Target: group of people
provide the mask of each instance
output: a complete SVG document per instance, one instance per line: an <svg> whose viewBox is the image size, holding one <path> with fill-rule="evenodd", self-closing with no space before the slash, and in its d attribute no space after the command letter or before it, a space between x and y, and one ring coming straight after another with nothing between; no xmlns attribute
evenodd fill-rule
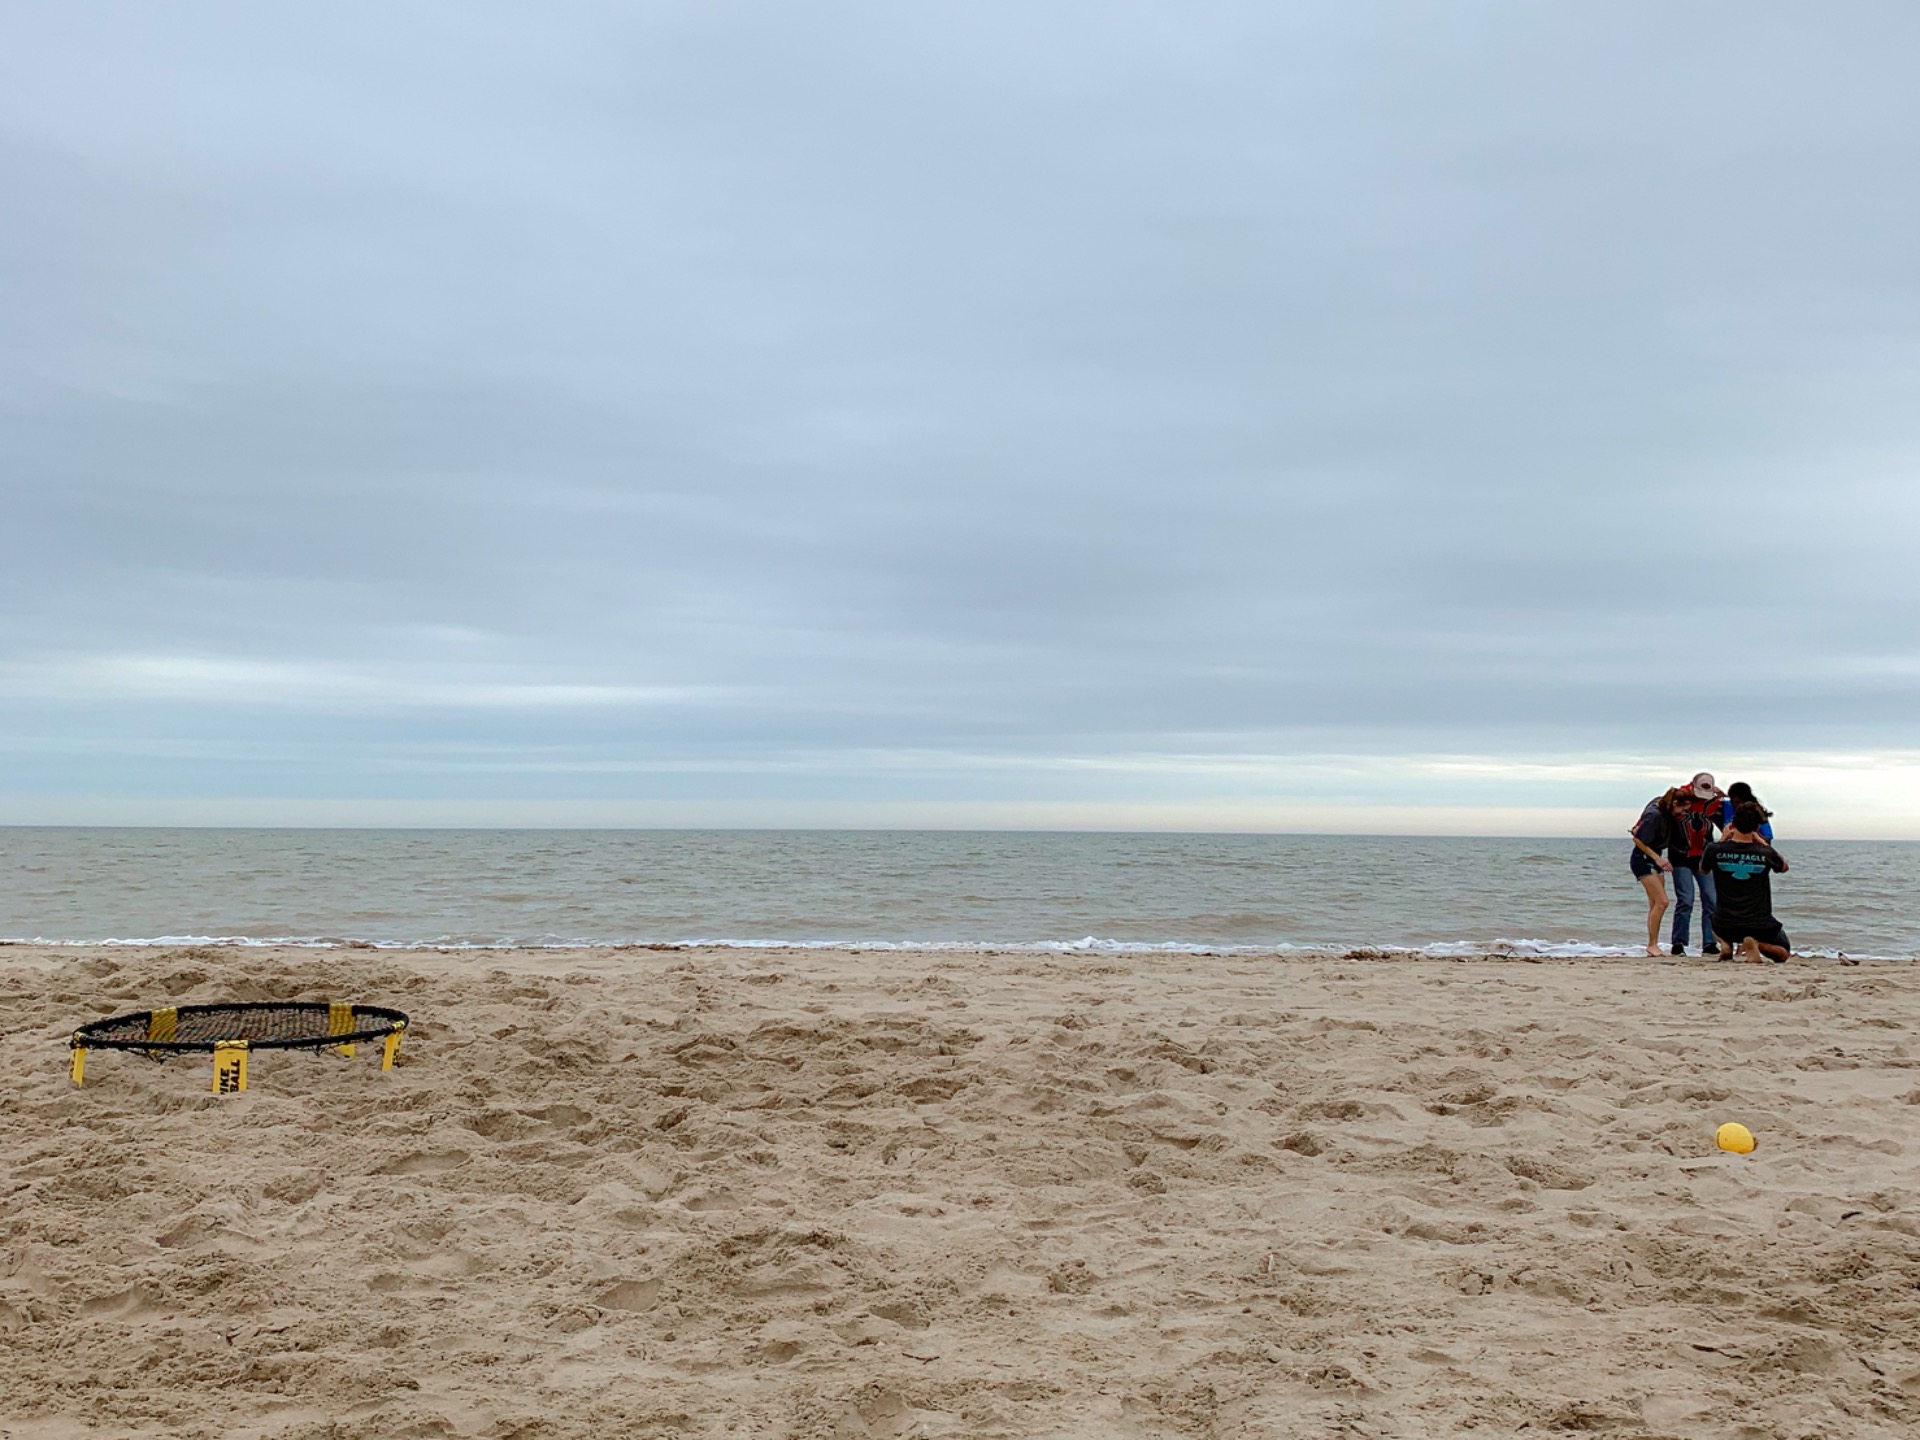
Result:
<svg viewBox="0 0 1920 1440"><path fill-rule="evenodd" d="M1729 960L1737 949L1745 960L1784 962L1790 954L1790 939L1772 912L1770 875L1788 871L1788 863L1773 846L1771 814L1745 782L1736 782L1723 792L1711 773L1701 772L1684 785L1674 787L1648 803L1632 830L1631 871L1645 889L1648 902L1647 954L1661 956L1660 925L1670 904L1665 879L1672 875L1675 894L1670 941L1671 955L1686 955L1696 901L1701 914L1701 952Z"/></svg>

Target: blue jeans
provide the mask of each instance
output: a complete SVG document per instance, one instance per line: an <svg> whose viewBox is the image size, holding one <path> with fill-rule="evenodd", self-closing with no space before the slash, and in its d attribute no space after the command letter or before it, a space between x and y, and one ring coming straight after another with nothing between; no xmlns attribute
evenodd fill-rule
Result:
<svg viewBox="0 0 1920 1440"><path fill-rule="evenodd" d="M1687 945L1697 885L1703 913L1701 932L1702 950L1708 951L1714 948L1713 922L1717 899L1714 875L1710 872L1697 872L1676 863L1673 873L1675 900L1671 932L1671 944Z"/></svg>

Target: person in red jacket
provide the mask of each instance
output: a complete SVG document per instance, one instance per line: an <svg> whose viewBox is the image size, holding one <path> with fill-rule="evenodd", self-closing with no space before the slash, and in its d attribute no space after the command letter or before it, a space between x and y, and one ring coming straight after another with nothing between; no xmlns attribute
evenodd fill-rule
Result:
<svg viewBox="0 0 1920 1440"><path fill-rule="evenodd" d="M1711 869L1702 869L1702 857L1721 813L1720 803L1724 795L1709 772L1700 772L1679 792L1671 809L1668 855L1673 867L1675 902L1670 938L1672 955L1685 955L1697 891L1702 912L1702 955L1716 952L1713 923L1716 906L1715 876Z"/></svg>

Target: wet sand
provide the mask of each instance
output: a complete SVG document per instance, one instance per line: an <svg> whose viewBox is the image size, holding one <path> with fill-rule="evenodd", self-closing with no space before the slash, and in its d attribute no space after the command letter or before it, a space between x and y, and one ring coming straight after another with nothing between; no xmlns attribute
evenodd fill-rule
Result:
<svg viewBox="0 0 1920 1440"><path fill-rule="evenodd" d="M1733 1437L1902 1436L1920 1427L1920 985L1911 967L1681 963L691 950L467 951L82 950L0 947L10 1078L0 1095L0 1438L252 1437L1001 1436L1415 1436L1519 1432ZM93 1052L84 1090L68 1085L64 1036L77 1021L159 1003L326 997L399 1005L415 1018L396 1071L373 1057L256 1054L246 1095L212 1096L209 1064ZM1751 1159L1717 1153L1712 1130L1732 1118L1760 1137Z"/></svg>

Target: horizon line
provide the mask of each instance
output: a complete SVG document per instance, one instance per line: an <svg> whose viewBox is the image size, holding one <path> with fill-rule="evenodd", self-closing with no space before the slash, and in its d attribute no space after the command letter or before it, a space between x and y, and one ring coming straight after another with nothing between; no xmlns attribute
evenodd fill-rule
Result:
<svg viewBox="0 0 1920 1440"><path fill-rule="evenodd" d="M1612 836L1593 833L1337 830L969 826L650 824L527 824L345 823L323 824L283 823L178 823L22 822L0 821L0 831L164 831L393 833L780 834L1017 835L1048 836L1134 836L1334 839L1521 840L1536 841L1575 840L1614 843ZM1920 836L1911 837L1810 834L1788 838L1785 844L1816 843L1920 845ZM1629 843L1623 830L1620 843Z"/></svg>

